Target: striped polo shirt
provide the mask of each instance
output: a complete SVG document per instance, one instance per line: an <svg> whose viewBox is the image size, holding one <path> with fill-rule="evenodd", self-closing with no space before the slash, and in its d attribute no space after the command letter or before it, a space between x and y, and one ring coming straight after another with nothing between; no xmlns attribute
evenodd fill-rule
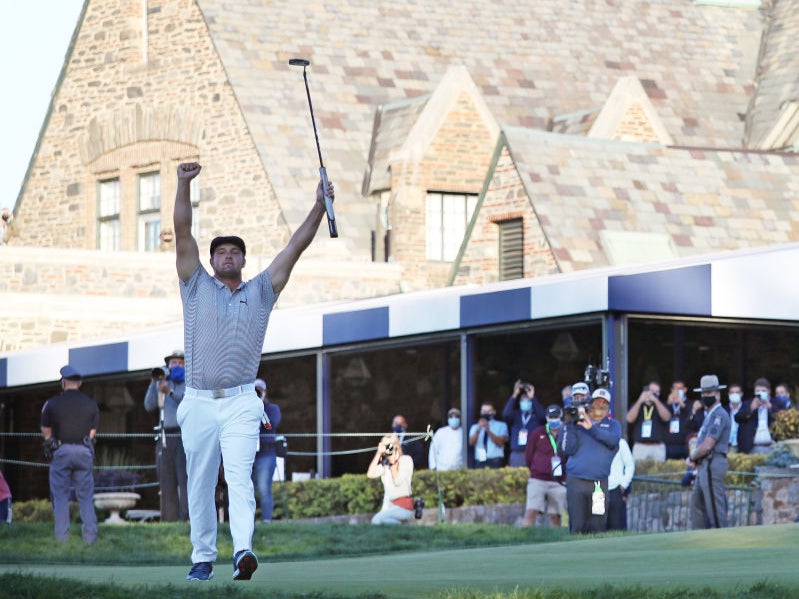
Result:
<svg viewBox="0 0 799 599"><path fill-rule="evenodd" d="M256 379L269 317L277 298L267 271L262 272L250 281L243 282L233 291L225 284L208 274L201 264L187 281L179 281L184 314L184 340L186 379L186 387L206 390L228 388L250 383Z"/></svg>

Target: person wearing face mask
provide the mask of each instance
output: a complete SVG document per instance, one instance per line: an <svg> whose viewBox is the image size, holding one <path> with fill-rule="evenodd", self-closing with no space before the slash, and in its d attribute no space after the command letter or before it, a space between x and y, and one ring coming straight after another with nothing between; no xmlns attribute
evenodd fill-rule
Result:
<svg viewBox="0 0 799 599"><path fill-rule="evenodd" d="M772 414L782 410L792 409L792 406L787 383L780 383L775 388L775 393Z"/></svg>
<svg viewBox="0 0 799 599"><path fill-rule="evenodd" d="M728 398L729 402L728 409L731 421L731 426L729 446L729 453L750 453L754 431L753 429L751 437L747 431L736 418L741 409L743 398L742 389L740 385L736 383L731 383L728 388Z"/></svg>
<svg viewBox="0 0 799 599"><path fill-rule="evenodd" d="M672 384L666 405L670 413L670 418L668 422L668 429L665 436L666 459L685 459L688 455L686 439L689 432L694 432L699 429L693 425L692 415L694 411L689 400L686 396L687 389L683 381L675 380Z"/></svg>
<svg viewBox="0 0 799 599"><path fill-rule="evenodd" d="M674 413L660 400L660 384L651 381L643 390L636 402L631 406L626 416L626 420L630 427L634 444L632 454L635 461L650 459L656 462L664 462L666 458L666 446L665 441L669 432L669 423Z"/></svg>
<svg viewBox="0 0 799 599"><path fill-rule="evenodd" d="M526 467L525 456L528 438L533 431L546 423L546 411L535 396L535 389L532 384L517 380L514 384L514 389L503 410L502 419L508 424L510 432L510 453L508 465L512 467Z"/></svg>
<svg viewBox="0 0 799 599"><path fill-rule="evenodd" d="M772 450L773 442L770 431L772 416L774 410L771 395L770 382L764 378L758 378L754 384L754 397L750 400L744 401L735 418L739 425L738 434L738 442L739 450L744 453L765 454Z"/></svg>
<svg viewBox="0 0 799 599"><path fill-rule="evenodd" d="M479 421L471 426L469 432L469 445L474 447L474 456L475 468L500 468L505 465L504 448L508 438L508 428L506 423L495 418L496 411L492 403L484 402L481 406Z"/></svg>
<svg viewBox="0 0 799 599"><path fill-rule="evenodd" d="M591 401L587 407L579 406L578 412L581 418L564 423L558 443L559 450L568 458L565 466L566 474L567 504L571 534L601 532L606 530L609 500L608 493L608 479L613 458L618 450L621 433L621 424L608 416L612 394L607 389L598 388L591 394Z"/></svg>
<svg viewBox="0 0 799 599"><path fill-rule="evenodd" d="M429 468L435 470L454 470L463 468L463 430L461 424L461 412L456 408L451 408L448 412L447 426L443 426L437 430L433 436L428 457Z"/></svg>
<svg viewBox="0 0 799 599"><path fill-rule="evenodd" d="M526 509L522 526L535 526L539 513L549 514L550 525L557 528L561 526L562 514L566 507L566 496L564 463L566 459L558 452L557 441L562 425L562 409L557 405L549 405L546 411L546 423L534 429L529 438L525 452L526 464L529 470L526 497Z"/></svg>
<svg viewBox="0 0 799 599"><path fill-rule="evenodd" d="M156 438L156 465L159 484L160 518L162 522L188 521L187 474L186 457L177 419L177 408L183 399L185 391L185 355L181 349L177 349L164 358L165 368L153 369L150 382L144 398L144 407L149 412L159 414L158 434Z"/></svg>
<svg viewBox="0 0 799 599"><path fill-rule="evenodd" d="M720 390L725 389L726 385L720 385L717 375L703 375L700 381L700 387L693 390L701 393L701 400L705 408L706 414L697 438L697 445L686 460L688 468L696 468L696 477L692 498L693 525L694 529L727 527L727 513L726 489L724 481L728 468L727 455L729 444L731 426L729 414L721 407Z"/></svg>
<svg viewBox="0 0 799 599"><path fill-rule="evenodd" d="M400 415L396 415L392 421L392 432L396 434L402 447L402 451L404 455L410 456L414 464L414 469L419 470L426 467L425 460L425 450L422 441L418 439L412 439L406 435L408 428L407 422L404 416Z"/></svg>

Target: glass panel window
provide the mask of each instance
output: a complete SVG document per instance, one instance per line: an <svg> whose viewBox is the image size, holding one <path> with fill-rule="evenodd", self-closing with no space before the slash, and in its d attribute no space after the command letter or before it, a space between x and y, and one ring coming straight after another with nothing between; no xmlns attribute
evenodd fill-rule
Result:
<svg viewBox="0 0 799 599"><path fill-rule="evenodd" d="M120 247L120 180L116 178L98 182L98 224L97 228L98 234L98 249L106 251L118 251Z"/></svg>
<svg viewBox="0 0 799 599"><path fill-rule="evenodd" d="M477 196L472 194L451 194L432 192L428 192L426 200L426 256L428 260L454 261L460 249L469 222L476 206Z"/></svg>
<svg viewBox="0 0 799 599"><path fill-rule="evenodd" d="M161 220L160 209L161 205L160 178L160 172L143 173L137 177L138 183L137 189L138 193L137 203L138 209L138 251L152 252L157 251L160 244Z"/></svg>

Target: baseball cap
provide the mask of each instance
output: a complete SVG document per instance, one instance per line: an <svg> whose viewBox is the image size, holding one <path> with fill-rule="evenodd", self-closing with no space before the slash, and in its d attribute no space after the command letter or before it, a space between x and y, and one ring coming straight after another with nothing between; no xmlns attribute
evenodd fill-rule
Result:
<svg viewBox="0 0 799 599"><path fill-rule="evenodd" d="M259 388L263 390L267 390L267 386L265 380L259 378L255 380L254 384L255 388Z"/></svg>
<svg viewBox="0 0 799 599"><path fill-rule="evenodd" d="M246 249L245 242L239 236L218 236L211 241L210 248L210 255L213 256L215 250L219 245L230 244L237 246L241 251L243 255L246 255Z"/></svg>
<svg viewBox="0 0 799 599"><path fill-rule="evenodd" d="M603 388L599 388L594 391L592 395L592 399L600 398L604 400L609 404L611 403L611 396L610 392L606 389Z"/></svg>
<svg viewBox="0 0 799 599"><path fill-rule="evenodd" d="M590 392L587 384L583 382L577 382L572 385L572 395L578 394L589 395Z"/></svg>
<svg viewBox="0 0 799 599"><path fill-rule="evenodd" d="M69 365L66 365L60 369L61 378L71 380L79 380L82 378L80 373L73 367Z"/></svg>
<svg viewBox="0 0 799 599"><path fill-rule="evenodd" d="M547 407L546 417L553 419L562 417L562 410L559 405L552 404Z"/></svg>
<svg viewBox="0 0 799 599"><path fill-rule="evenodd" d="M175 349L172 353L167 356L164 357L164 360L167 365L171 359L176 358L185 359L185 355L182 349Z"/></svg>
<svg viewBox="0 0 799 599"><path fill-rule="evenodd" d="M448 416L453 415L455 415L460 416L461 414L460 410L457 408L452 408L448 410L447 414Z"/></svg>

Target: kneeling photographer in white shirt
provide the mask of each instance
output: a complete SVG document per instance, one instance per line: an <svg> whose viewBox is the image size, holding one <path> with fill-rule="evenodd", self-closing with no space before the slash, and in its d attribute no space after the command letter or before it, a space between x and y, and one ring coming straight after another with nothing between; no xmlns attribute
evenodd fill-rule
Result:
<svg viewBox="0 0 799 599"><path fill-rule="evenodd" d="M391 434L382 438L367 471L367 478L380 478L384 488L384 495L381 510L373 516L371 523L375 525L395 525L414 517L414 504L411 488L411 481L414 469L413 460L408 456L403 454L397 435Z"/></svg>

